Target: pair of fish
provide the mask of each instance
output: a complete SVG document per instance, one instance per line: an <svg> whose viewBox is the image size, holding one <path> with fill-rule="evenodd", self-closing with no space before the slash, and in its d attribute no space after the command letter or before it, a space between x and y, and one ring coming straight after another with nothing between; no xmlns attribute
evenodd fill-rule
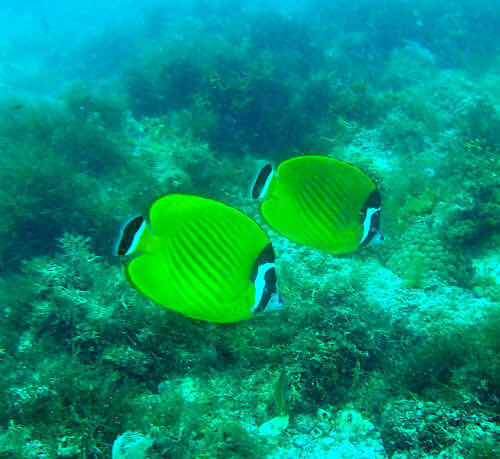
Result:
<svg viewBox="0 0 500 459"><path fill-rule="evenodd" d="M220 202L198 196L171 193L156 200L149 210L149 226L143 216L137 216L127 222L121 232L116 248L116 255L141 254L127 263L126 272L129 281L136 289L156 303L194 319L222 323L241 321L252 317L255 313L279 308L284 302L278 290L274 251L268 235L254 220L238 210ZM373 181L359 169L347 163L326 156L301 156L284 161L275 170L269 163L259 171L252 188L252 198L261 200L260 213L269 226L291 241L332 254L352 253L380 236L380 195Z"/></svg>

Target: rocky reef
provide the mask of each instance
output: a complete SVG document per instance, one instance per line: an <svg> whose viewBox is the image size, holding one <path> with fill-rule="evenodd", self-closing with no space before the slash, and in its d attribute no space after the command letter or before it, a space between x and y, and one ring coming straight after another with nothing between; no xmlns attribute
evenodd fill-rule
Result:
<svg viewBox="0 0 500 459"><path fill-rule="evenodd" d="M405 1L382 2L375 10L364 2L308 2L294 12L223 0L197 3L188 11L154 10L136 31L136 55L116 53L111 67L97 49L91 59L87 46L74 44L80 67L67 70L65 88L37 97L0 80L12 93L0 99L0 294L0 458L188 458L192 457L269 458L499 457L500 453L500 278L498 253L500 221L500 82L497 51L488 45L499 29L500 14L481 2L464 2L451 12L445 1L425 1L417 10ZM253 217L267 230L275 248L278 279L286 307L244 322L222 325L194 321L152 303L129 286L122 267L126 260L110 256L116 233L126 217L147 211L154 198L172 192L199 194L223 201ZM311 153L329 155L356 165L374 179L382 195L381 219L386 241L338 258L291 243L266 226L249 194L250 182L263 163ZM79 78L69 76L81 68Z"/></svg>

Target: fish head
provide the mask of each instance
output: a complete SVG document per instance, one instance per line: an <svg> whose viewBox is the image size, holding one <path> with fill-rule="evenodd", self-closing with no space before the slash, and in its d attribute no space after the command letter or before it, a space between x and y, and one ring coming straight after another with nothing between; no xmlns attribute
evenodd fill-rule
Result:
<svg viewBox="0 0 500 459"><path fill-rule="evenodd" d="M361 213L363 234L359 243L360 247L369 245L372 243L382 242L384 239L380 229L380 222L381 200L379 190L374 190L365 204L365 207Z"/></svg>

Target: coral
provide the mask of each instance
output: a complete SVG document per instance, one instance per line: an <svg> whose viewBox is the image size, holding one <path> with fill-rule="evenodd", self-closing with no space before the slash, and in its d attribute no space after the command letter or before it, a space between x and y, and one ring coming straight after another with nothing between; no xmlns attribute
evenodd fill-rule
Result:
<svg viewBox="0 0 500 459"><path fill-rule="evenodd" d="M136 432L127 431L121 435L114 441L111 453L112 459L142 459L146 457L146 453L153 443L153 440L147 435L143 435Z"/></svg>
<svg viewBox="0 0 500 459"><path fill-rule="evenodd" d="M474 293L479 297L485 297L495 301L500 302L500 261L498 256L494 250L491 253L485 257L475 259L473 263L473 270L474 272L472 281Z"/></svg>
<svg viewBox="0 0 500 459"><path fill-rule="evenodd" d="M285 431L288 426L289 422L289 418L288 414L283 416L278 416L271 419L263 423L259 428L259 434L263 436L270 437L274 437L279 435Z"/></svg>
<svg viewBox="0 0 500 459"><path fill-rule="evenodd" d="M465 455L475 442L481 438L491 442L498 433L498 428L485 416L470 414L447 406L443 403L427 402L415 400L400 400L384 408L381 419L381 432L386 450L389 455L396 453L419 455L430 454Z"/></svg>
<svg viewBox="0 0 500 459"><path fill-rule="evenodd" d="M418 196L409 196L404 203L399 209L398 224L401 229L404 229L416 220L431 214L434 209L439 198L439 191L432 188L425 188Z"/></svg>
<svg viewBox="0 0 500 459"><path fill-rule="evenodd" d="M84 38L74 22L67 21L75 42L68 49L49 23L46 40L37 33L36 56L25 66L15 59L17 39L2 41L0 121L0 456L5 458L188 457L426 457L498 457L498 418L500 394L498 253L500 220L500 116L496 102L500 94L494 41L499 14L488 2L463 2L452 10L444 0L422 1L417 9L407 0L381 2L373 9L364 1L253 2L205 0L143 9L124 26L118 16ZM197 193L227 202L259 221L273 240L280 289L287 302L283 309L236 324L221 326L193 321L149 302L126 282L122 260L109 257L119 223L134 213L146 213L153 199L170 192ZM248 199L248 186L261 163L310 153L328 154L356 165L373 178L382 194L382 228L387 242L334 258L290 243L269 229L258 215L258 204ZM52 50L43 62L41 47Z"/></svg>
<svg viewBox="0 0 500 459"><path fill-rule="evenodd" d="M463 257L454 250L450 249L441 239L435 228L424 222L417 222L405 231L393 246L393 250L389 254L386 262L387 266L401 277L409 288L420 288L427 285L431 285L439 280L452 284L464 285L467 279L467 266Z"/></svg>
<svg viewBox="0 0 500 459"><path fill-rule="evenodd" d="M385 454L380 435L375 426L358 411L347 407L338 411L326 406L318 409L316 413L298 416L287 431L291 441L284 442L269 456L270 458L289 457L307 458L312 457L363 457L384 458Z"/></svg>

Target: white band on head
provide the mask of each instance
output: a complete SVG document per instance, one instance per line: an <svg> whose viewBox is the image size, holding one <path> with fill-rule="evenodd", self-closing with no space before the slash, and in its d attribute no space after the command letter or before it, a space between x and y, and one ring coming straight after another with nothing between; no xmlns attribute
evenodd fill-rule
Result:
<svg viewBox="0 0 500 459"><path fill-rule="evenodd" d="M272 170L270 174L268 176L265 182L260 194L259 193L259 198L261 198L265 196L267 192L270 185L270 183L275 173L273 170Z"/></svg>
<svg viewBox="0 0 500 459"><path fill-rule="evenodd" d="M270 185L271 180L275 174L275 172L271 164L267 164L261 168L256 175L252 183L251 192L250 190L252 199L259 199L263 198L266 194Z"/></svg>
<svg viewBox="0 0 500 459"><path fill-rule="evenodd" d="M133 239L129 248L125 254L125 255L129 255L130 254L134 251L137 246L146 226L146 224L145 220L144 220L139 228L134 235Z"/></svg>

